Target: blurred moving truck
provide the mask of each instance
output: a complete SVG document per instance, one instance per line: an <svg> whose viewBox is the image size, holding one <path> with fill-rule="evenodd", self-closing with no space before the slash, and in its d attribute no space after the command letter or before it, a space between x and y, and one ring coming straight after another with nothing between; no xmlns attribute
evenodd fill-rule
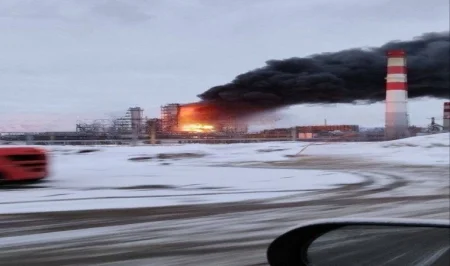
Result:
<svg viewBox="0 0 450 266"><path fill-rule="evenodd" d="M35 181L43 179L48 176L48 155L45 150L34 147L0 147L0 183L11 181Z"/></svg>

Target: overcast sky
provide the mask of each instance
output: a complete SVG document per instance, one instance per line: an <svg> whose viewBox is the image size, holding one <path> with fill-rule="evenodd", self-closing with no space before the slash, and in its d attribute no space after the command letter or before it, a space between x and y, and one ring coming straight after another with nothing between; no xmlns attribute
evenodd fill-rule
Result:
<svg viewBox="0 0 450 266"><path fill-rule="evenodd" d="M266 60L306 56L313 53L330 52L355 47L378 46L392 40L408 40L425 32L449 30L449 0L208 0L0 0L0 131L33 130L73 130L77 119L95 119L124 113L129 106L142 106L147 116L159 116L159 105L174 102L183 103L197 101L197 95L211 87L229 82L238 74L263 66ZM282 123L303 125L323 122L360 124L364 126L384 126L384 104L366 106L341 105L333 106L298 106L289 108ZM424 99L409 102L410 118L413 124L426 124L431 116L436 116L440 124L443 100Z"/></svg>

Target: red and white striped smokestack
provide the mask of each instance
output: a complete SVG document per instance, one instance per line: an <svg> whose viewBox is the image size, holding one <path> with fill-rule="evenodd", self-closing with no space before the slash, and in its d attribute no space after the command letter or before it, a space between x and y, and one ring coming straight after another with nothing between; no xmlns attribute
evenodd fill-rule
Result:
<svg viewBox="0 0 450 266"><path fill-rule="evenodd" d="M391 50L387 52L387 66L386 89L385 135L387 139L396 139L406 137L408 136L408 119L407 100L408 96L407 91L407 78L406 55L403 50Z"/></svg>

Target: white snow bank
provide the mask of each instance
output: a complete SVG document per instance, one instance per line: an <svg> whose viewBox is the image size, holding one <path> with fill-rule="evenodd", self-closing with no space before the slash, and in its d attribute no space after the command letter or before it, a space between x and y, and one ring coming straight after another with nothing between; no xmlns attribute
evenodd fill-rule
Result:
<svg viewBox="0 0 450 266"><path fill-rule="evenodd" d="M368 143L331 143L320 145L312 145L304 150L301 154L308 155L332 155L355 156L381 161L409 164L432 165L449 165L450 161L450 133L439 134L415 137L399 140L382 142Z"/></svg>
<svg viewBox="0 0 450 266"><path fill-rule="evenodd" d="M450 161L450 132L432 135L408 138L400 140L381 142L348 142L344 143L326 142L315 143L305 142L274 142L243 144L194 144L163 146L138 146L134 147L122 146L95 146L91 147L81 146L46 146L50 150L58 154L73 154L80 150L91 149L99 149L100 156L117 156L126 159L142 156L155 156L160 153L192 153L205 154L205 158L185 159L181 160L182 163L186 162L202 165L206 163L219 163L263 161L285 160L287 155L293 155L301 152L302 155L337 156L354 156L383 161L411 164L441 164L448 165Z"/></svg>

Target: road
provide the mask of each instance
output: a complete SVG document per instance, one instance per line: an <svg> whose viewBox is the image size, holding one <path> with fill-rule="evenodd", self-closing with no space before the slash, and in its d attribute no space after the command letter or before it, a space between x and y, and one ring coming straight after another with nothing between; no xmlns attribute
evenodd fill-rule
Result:
<svg viewBox="0 0 450 266"><path fill-rule="evenodd" d="M386 227L370 228L370 226L350 226L346 228L342 228L324 235L320 237L312 243L308 253L310 261L316 266L338 265L357 266L363 265L368 266L377 266L381 265L386 266L409 265L432 266L447 266L450 260L450 241L448 228L406 228L391 226Z"/></svg>
<svg viewBox="0 0 450 266"><path fill-rule="evenodd" d="M3 266L23 265L36 266L93 265L162 265L169 266L196 265L200 266L213 265L219 266L226 265L258 266L267 265L265 254L266 248L274 238L302 222L323 218L350 217L412 217L449 219L449 167L390 164L358 160L354 158L325 158L309 157L298 160L249 165L245 167L258 167L306 169L320 169L354 173L363 177L359 184L344 185L299 196L291 196L268 201L256 201L227 204L192 205L169 207L84 211L4 215L0 216L0 260Z"/></svg>

